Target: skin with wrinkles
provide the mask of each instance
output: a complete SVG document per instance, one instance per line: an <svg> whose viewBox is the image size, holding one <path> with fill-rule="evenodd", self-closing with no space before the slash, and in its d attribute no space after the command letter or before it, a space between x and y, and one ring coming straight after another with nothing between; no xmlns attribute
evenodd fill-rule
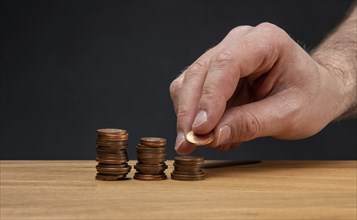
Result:
<svg viewBox="0 0 357 220"><path fill-rule="evenodd" d="M204 135L214 131L214 140L208 145L214 148L223 151L258 137L269 136L281 139L301 139L309 137L317 133L332 121L356 115L356 84L357 56L356 29L357 15L356 6L353 6L346 20L310 54L289 37L285 31L270 23L262 23L255 27L249 26L239 26L230 31L220 43L203 54L177 78L171 83L170 92L177 118L177 138L175 148L179 154L189 154L197 147L184 138L191 129L195 134Z"/></svg>

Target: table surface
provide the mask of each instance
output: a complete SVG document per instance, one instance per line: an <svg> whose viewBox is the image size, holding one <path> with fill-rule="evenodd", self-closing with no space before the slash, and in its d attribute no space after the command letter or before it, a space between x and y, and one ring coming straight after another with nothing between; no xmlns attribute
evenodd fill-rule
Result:
<svg viewBox="0 0 357 220"><path fill-rule="evenodd" d="M202 181L176 181L171 179L160 181L141 181L132 179L134 169L129 174L130 179L119 181L98 181L94 179L96 172L95 167L96 161L1 161L1 188L0 219L7 219L356 219L356 209L357 161L264 161L260 163L240 165L235 161L205 161L205 167L206 179ZM166 161L169 166L165 173L169 174L172 170L172 161ZM130 161L132 165L137 161Z"/></svg>

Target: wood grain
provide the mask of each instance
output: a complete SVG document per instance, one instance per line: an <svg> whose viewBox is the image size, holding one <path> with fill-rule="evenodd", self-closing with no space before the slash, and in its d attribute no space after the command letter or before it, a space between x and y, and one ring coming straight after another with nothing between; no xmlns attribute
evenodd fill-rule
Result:
<svg viewBox="0 0 357 220"><path fill-rule="evenodd" d="M207 180L202 181L179 181L169 180L150 182L140 181L131 179L123 181L109 182L94 180L96 161L1 161L1 198L0 215L1 219L356 219L356 209L357 161L266 161L256 164L237 166L233 161L209 161L206 165ZM172 161L168 161L169 168L167 174L172 170ZM132 177L134 170L128 176Z"/></svg>

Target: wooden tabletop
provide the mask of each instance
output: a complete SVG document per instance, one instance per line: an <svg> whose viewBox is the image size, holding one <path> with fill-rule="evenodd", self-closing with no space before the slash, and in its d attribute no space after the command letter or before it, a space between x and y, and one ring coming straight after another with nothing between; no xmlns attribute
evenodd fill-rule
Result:
<svg viewBox="0 0 357 220"><path fill-rule="evenodd" d="M1 194L0 219L7 219L356 219L356 209L357 161L264 161L256 164L240 165L233 161L208 161L205 165L206 179L202 181L176 181L171 179L160 181L142 181L131 179L120 181L98 181L94 179L96 172L95 167L96 161L1 161ZM172 161L167 161L169 168L165 173L170 174L172 168ZM134 170L128 176L133 177ZM137 161L131 161L132 165Z"/></svg>

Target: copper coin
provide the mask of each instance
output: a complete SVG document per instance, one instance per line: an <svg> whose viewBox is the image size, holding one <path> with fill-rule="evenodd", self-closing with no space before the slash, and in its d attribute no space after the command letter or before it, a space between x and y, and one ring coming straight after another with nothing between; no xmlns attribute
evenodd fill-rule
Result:
<svg viewBox="0 0 357 220"><path fill-rule="evenodd" d="M199 135L195 134L192 130L186 134L186 140L189 142L198 146L203 146L209 144L213 141L214 137L214 133L212 132L209 133L205 135Z"/></svg>
<svg viewBox="0 0 357 220"><path fill-rule="evenodd" d="M99 133L97 134L99 138L105 138L112 139L110 138L114 139L123 137L128 136L128 133Z"/></svg>
<svg viewBox="0 0 357 220"><path fill-rule="evenodd" d="M154 147L162 147L166 146L166 140L165 138L155 137L144 137L140 139L140 142L142 145Z"/></svg>
<svg viewBox="0 0 357 220"><path fill-rule="evenodd" d="M178 156L174 158L175 162L175 163L180 164L202 164L204 162L204 158L203 157L189 156Z"/></svg>
<svg viewBox="0 0 357 220"><path fill-rule="evenodd" d="M114 152L98 151L97 149L97 156L102 158L107 157L120 157L120 158L124 157L128 157L128 156L127 152Z"/></svg>
<svg viewBox="0 0 357 220"><path fill-rule="evenodd" d="M128 146L127 141L109 141L97 140L97 146L108 147L115 147L126 148Z"/></svg>
<svg viewBox="0 0 357 220"><path fill-rule="evenodd" d="M98 140L111 142L120 141L126 141L128 140L128 136L119 136L114 138L110 137L112 138L98 136Z"/></svg>
<svg viewBox="0 0 357 220"><path fill-rule="evenodd" d="M166 153L166 148L148 148L136 147L136 151L138 154L141 153L152 153L157 154Z"/></svg>
<svg viewBox="0 0 357 220"><path fill-rule="evenodd" d="M131 168L131 166L127 164L129 163L117 164L104 164L100 163L96 166L110 167L117 168L124 168L130 166Z"/></svg>
<svg viewBox="0 0 357 220"><path fill-rule="evenodd" d="M97 160L99 163L106 164L120 164L127 163L128 161L128 159L115 159L101 158L97 158Z"/></svg>
<svg viewBox="0 0 357 220"><path fill-rule="evenodd" d="M97 129L97 133L100 134L115 134L119 135L121 134L125 134L129 133L127 131L123 129L109 128L100 128L102 129Z"/></svg>
<svg viewBox="0 0 357 220"><path fill-rule="evenodd" d="M195 175L197 176L204 175L204 173L201 169L200 171L186 172L174 170L173 173L181 175L189 175L193 176L191 175L195 176Z"/></svg>
<svg viewBox="0 0 357 220"><path fill-rule="evenodd" d="M134 179L141 180L152 181L159 180L163 180L167 179L167 176L164 174L152 175L148 174L144 174L137 172L134 175Z"/></svg>
<svg viewBox="0 0 357 220"><path fill-rule="evenodd" d="M145 174L149 174L154 175L161 174L166 170L167 166L168 165L164 166L144 166L137 164L133 166L135 167L134 168L140 173Z"/></svg>
<svg viewBox="0 0 357 220"><path fill-rule="evenodd" d="M138 158L138 160L140 163L149 164L154 164L152 165L162 163L166 161L166 158Z"/></svg>
<svg viewBox="0 0 357 220"><path fill-rule="evenodd" d="M126 177L126 174L122 175L110 175L97 173L95 178L97 179L95 180L111 181L113 181L123 179Z"/></svg>
<svg viewBox="0 0 357 220"><path fill-rule="evenodd" d="M131 169L131 166L121 167L115 167L108 165L109 166L103 165L97 165L96 168L98 173L105 174L121 175L129 173Z"/></svg>
<svg viewBox="0 0 357 220"><path fill-rule="evenodd" d="M171 174L171 179L176 180L191 181L202 180L204 179L204 175L185 175L177 174L173 172Z"/></svg>
<svg viewBox="0 0 357 220"><path fill-rule="evenodd" d="M183 172L198 172L202 171L201 167L189 166L175 166L174 170L176 171Z"/></svg>
<svg viewBox="0 0 357 220"><path fill-rule="evenodd" d="M97 148L96 150L97 154L118 154L120 155L126 153L126 150L124 153L123 150L106 149Z"/></svg>
<svg viewBox="0 0 357 220"><path fill-rule="evenodd" d="M144 159L149 158L166 158L167 154L168 153L140 153L138 152L137 156Z"/></svg>
<svg viewBox="0 0 357 220"><path fill-rule="evenodd" d="M140 144L138 144L136 148L138 150L144 151L157 152L165 152L166 150L166 146L160 147L153 147L147 146Z"/></svg>
<svg viewBox="0 0 357 220"><path fill-rule="evenodd" d="M97 154L98 159L99 158L114 159L128 159L128 157L126 153L122 154Z"/></svg>

